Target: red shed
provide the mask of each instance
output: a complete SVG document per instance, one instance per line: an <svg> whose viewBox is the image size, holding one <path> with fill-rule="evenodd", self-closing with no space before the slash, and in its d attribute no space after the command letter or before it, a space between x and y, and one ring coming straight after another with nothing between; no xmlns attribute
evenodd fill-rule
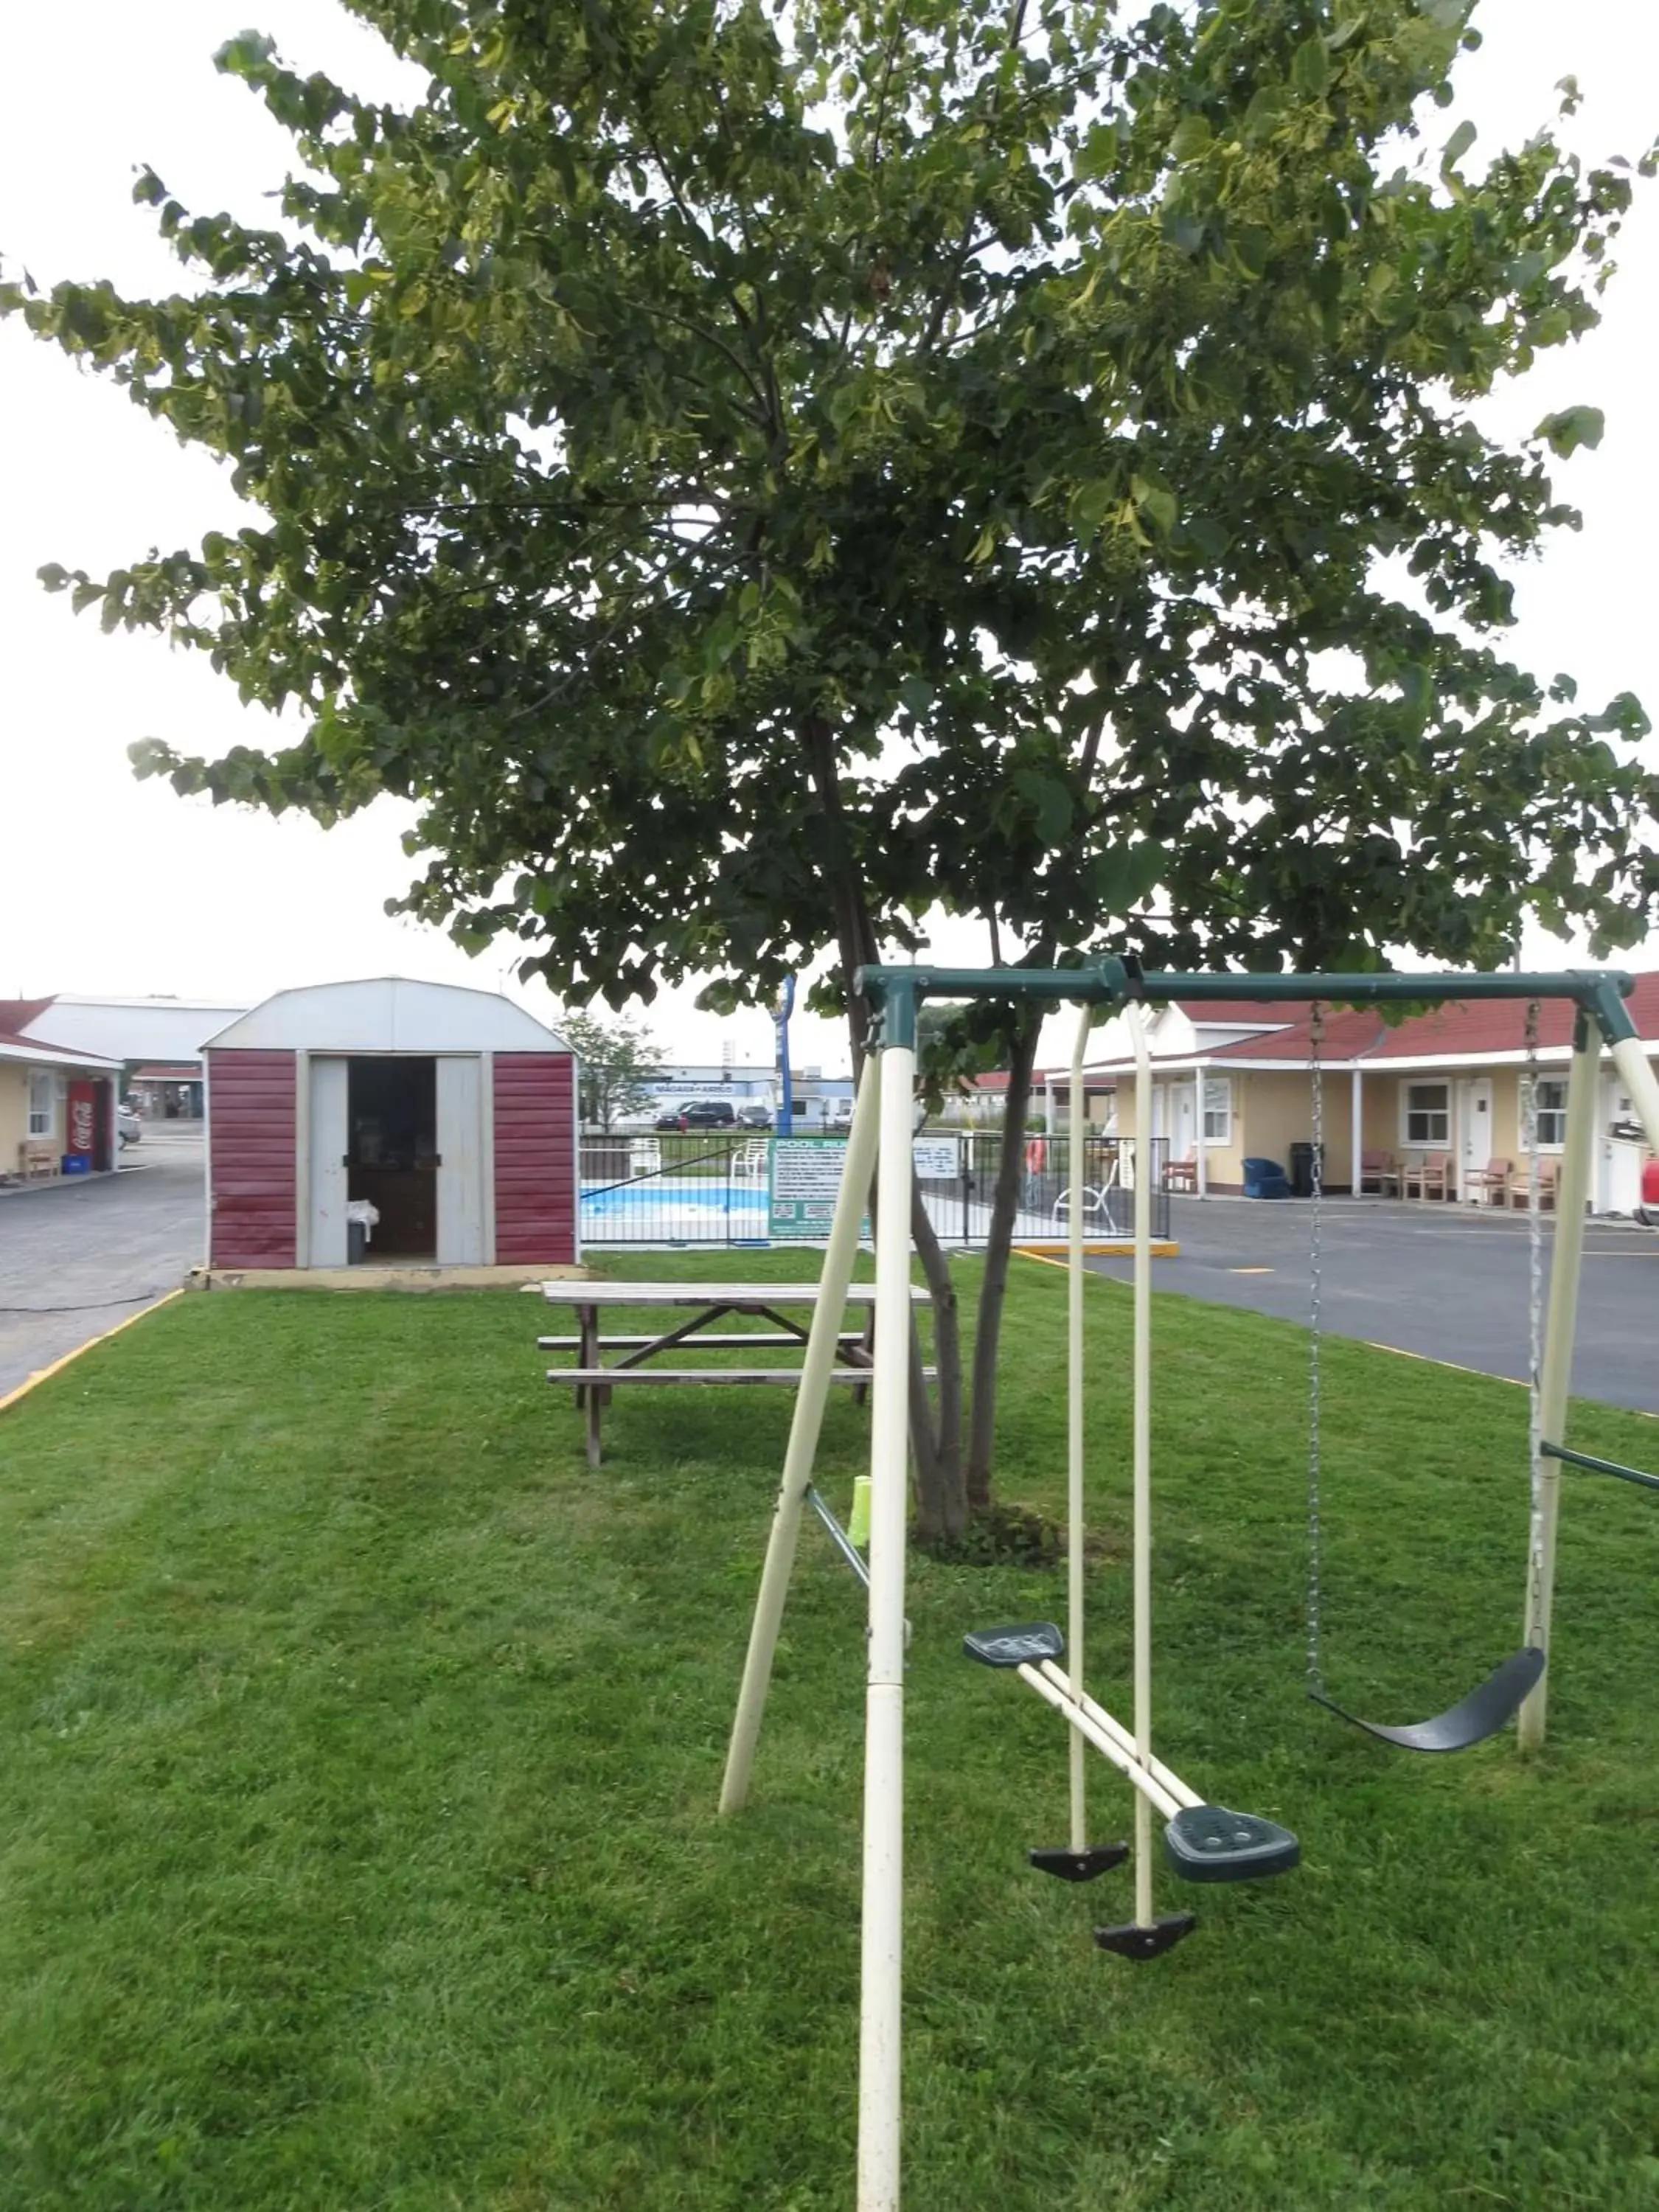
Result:
<svg viewBox="0 0 1659 2212"><path fill-rule="evenodd" d="M465 988L392 978L289 989L262 1003L206 1042L210 1266L268 1268L341 1267L357 1260L452 1265L569 1265L578 1258L576 1064L568 1044L504 997Z"/></svg>

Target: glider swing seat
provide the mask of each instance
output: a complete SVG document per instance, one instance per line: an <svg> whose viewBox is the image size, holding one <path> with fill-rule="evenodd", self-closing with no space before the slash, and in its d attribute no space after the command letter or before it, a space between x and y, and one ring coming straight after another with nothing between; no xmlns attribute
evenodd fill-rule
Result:
<svg viewBox="0 0 1659 2212"><path fill-rule="evenodd" d="M1163 1817L1164 1862L1179 1878L1196 1884L1256 1880L1289 1871L1299 1863L1299 1844L1291 1831L1257 1816L1207 1802L1152 1754L1151 1741L1151 1175L1134 1177L1133 1540L1134 1728L1130 1731L1088 1696L1083 1686L1085 1425L1083 1228L1086 1203L1079 1109L1091 1007L1080 1008L1071 1075L1072 1162L1068 1225L1068 1598L1072 1668L1062 1669L1068 1639L1054 1623L1040 1622L971 1632L963 1641L967 1656L992 1668L1012 1671L1067 1722L1071 1731L1071 1836L1068 1846L1031 1849L1026 1856L1033 1868L1070 1882L1090 1881L1134 1857L1135 1909L1130 1922L1095 1929L1098 1948L1138 1961L1158 1958L1192 1931L1196 1919L1190 1911L1157 1917L1153 1911L1151 1817ZM1100 1753L1136 1790L1134 1844L1093 1844L1087 1840L1085 1746ZM1151 1135L1152 1069L1140 1010L1132 1006L1124 1014L1135 1048L1138 1146Z"/></svg>

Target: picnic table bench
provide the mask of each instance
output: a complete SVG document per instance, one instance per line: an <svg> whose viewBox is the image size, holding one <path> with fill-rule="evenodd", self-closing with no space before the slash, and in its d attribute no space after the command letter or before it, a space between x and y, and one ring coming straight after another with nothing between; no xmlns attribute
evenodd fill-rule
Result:
<svg viewBox="0 0 1659 2212"><path fill-rule="evenodd" d="M574 1308L580 1334L538 1337L539 1350L577 1352L579 1364L547 1369L549 1382L574 1389L578 1407L586 1412L587 1463L601 1464L600 1415L617 1386L629 1384L732 1387L750 1385L799 1385L799 1367L648 1366L666 1352L805 1347L821 1289L817 1283L708 1284L628 1281L587 1282L550 1281L541 1286L545 1301ZM840 1364L831 1371L834 1382L863 1390L872 1380L871 1330L873 1323L875 1285L857 1283L848 1287L845 1304L864 1314L863 1328L838 1334ZM608 1310L663 1309L665 1327L655 1334L601 1334L600 1316ZM717 1325L736 1316L771 1322L770 1330L720 1330ZM912 1303L926 1303L926 1288L912 1285ZM799 1321L781 1309L805 1307L807 1318ZM675 1313L690 1309L690 1318L667 1326ZM620 1352L623 1357L606 1362L605 1352Z"/></svg>

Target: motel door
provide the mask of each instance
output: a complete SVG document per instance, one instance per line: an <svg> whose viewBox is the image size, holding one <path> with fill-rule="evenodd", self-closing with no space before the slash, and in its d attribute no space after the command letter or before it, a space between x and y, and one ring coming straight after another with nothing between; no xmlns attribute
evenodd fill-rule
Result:
<svg viewBox="0 0 1659 2212"><path fill-rule="evenodd" d="M1593 1211L1633 1218L1642 1203L1642 1170L1645 1154L1644 1133L1632 1102L1615 1073L1604 1079L1601 1189L1593 1194Z"/></svg>
<svg viewBox="0 0 1659 2212"><path fill-rule="evenodd" d="M1490 1078L1468 1079L1460 1085L1462 1110L1460 1193L1468 1190L1470 1173L1484 1170L1490 1164L1492 1152L1493 1086Z"/></svg>
<svg viewBox="0 0 1659 2212"><path fill-rule="evenodd" d="M1173 1090L1174 1127L1168 1158L1171 1162L1196 1161L1198 1151L1196 1138L1196 1091L1194 1083L1178 1084Z"/></svg>
<svg viewBox="0 0 1659 2212"><path fill-rule="evenodd" d="M439 1057L436 1063L437 1216L437 1259L439 1265L480 1265L485 1261L483 1201L484 1165L482 1063L477 1055Z"/></svg>

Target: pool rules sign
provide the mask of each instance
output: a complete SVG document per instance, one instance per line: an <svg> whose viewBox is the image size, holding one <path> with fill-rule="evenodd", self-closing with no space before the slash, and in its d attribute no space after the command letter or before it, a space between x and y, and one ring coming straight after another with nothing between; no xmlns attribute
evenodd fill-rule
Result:
<svg viewBox="0 0 1659 2212"><path fill-rule="evenodd" d="M846 1139L777 1139L772 1144L769 1235L773 1242L824 1242L828 1240L845 1166L848 1143ZM917 1138L913 1146L915 1174L920 1182L955 1182L961 1170L960 1139L950 1137ZM866 1239L870 1233L867 1216L860 1232Z"/></svg>
<svg viewBox="0 0 1659 2212"><path fill-rule="evenodd" d="M821 1242L828 1240L844 1170L847 1151L847 1139L777 1138L771 1146L769 1236L773 1240Z"/></svg>

